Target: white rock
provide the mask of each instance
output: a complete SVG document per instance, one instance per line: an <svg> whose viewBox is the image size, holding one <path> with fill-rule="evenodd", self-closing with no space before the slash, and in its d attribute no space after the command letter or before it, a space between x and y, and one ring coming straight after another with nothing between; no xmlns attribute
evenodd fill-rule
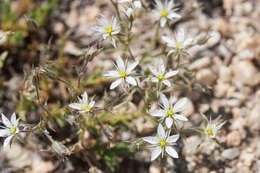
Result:
<svg viewBox="0 0 260 173"><path fill-rule="evenodd" d="M227 136L227 142L226 140L227 146L239 146L241 142L241 133L238 131L237 130L230 132Z"/></svg>
<svg viewBox="0 0 260 173"><path fill-rule="evenodd" d="M260 75L258 71L251 61L247 60L243 60L245 61L240 61L231 66L232 70L232 72L234 76L233 77L233 82L238 86L245 85L252 86L256 86L260 81Z"/></svg>
<svg viewBox="0 0 260 173"><path fill-rule="evenodd" d="M231 69L230 68L223 65L219 68L219 77L222 81L227 82L231 81L232 73Z"/></svg>
<svg viewBox="0 0 260 173"><path fill-rule="evenodd" d="M225 97L227 93L229 88L230 88L230 85L228 83L221 81L223 80L218 80L217 83L217 85L215 85L214 95L217 97Z"/></svg>
<svg viewBox="0 0 260 173"><path fill-rule="evenodd" d="M200 82L206 85L210 85L214 83L216 80L216 75L209 69L202 69L198 71L196 75L196 79Z"/></svg>
<svg viewBox="0 0 260 173"><path fill-rule="evenodd" d="M160 173L161 171L161 169L159 165L153 164L149 167L149 173Z"/></svg>
<svg viewBox="0 0 260 173"><path fill-rule="evenodd" d="M74 10L71 10L65 21L66 21L66 24L70 27L72 28L77 26L78 25L79 15L76 9L72 9Z"/></svg>
<svg viewBox="0 0 260 173"><path fill-rule="evenodd" d="M221 155L224 159L228 159L231 160L237 157L237 155L238 157L240 153L238 148L229 148L231 149L227 149L223 151Z"/></svg>
<svg viewBox="0 0 260 173"><path fill-rule="evenodd" d="M187 97L187 102L186 102L184 111L183 112L186 117L188 117L194 113L194 107L192 101L188 98Z"/></svg>
<svg viewBox="0 0 260 173"><path fill-rule="evenodd" d="M218 32L214 31L210 33L210 37L211 36L207 43L208 48L209 47L212 47L219 43L221 38L221 34Z"/></svg>
<svg viewBox="0 0 260 173"><path fill-rule="evenodd" d="M208 57L203 57L205 58L201 58L192 63L189 67L190 70L199 69L206 67L210 64L210 58Z"/></svg>
<svg viewBox="0 0 260 173"><path fill-rule="evenodd" d="M64 48L64 52L65 52L72 55L78 56L82 54L84 52L78 48L75 43L71 41L67 41L65 44Z"/></svg>
<svg viewBox="0 0 260 173"><path fill-rule="evenodd" d="M251 131L254 132L260 130L260 102L257 102L254 106L250 113L250 114L248 118L248 124Z"/></svg>

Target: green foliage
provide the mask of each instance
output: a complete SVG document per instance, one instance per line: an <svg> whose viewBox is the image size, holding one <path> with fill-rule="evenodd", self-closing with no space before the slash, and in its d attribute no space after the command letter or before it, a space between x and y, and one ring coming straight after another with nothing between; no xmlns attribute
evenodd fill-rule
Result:
<svg viewBox="0 0 260 173"><path fill-rule="evenodd" d="M131 149L129 145L124 143L120 143L115 145L115 146L111 148L107 148L105 144L100 142L96 145L95 150L100 154L104 160L106 164L111 170L112 171L114 171L117 164L116 156L121 157L129 157L130 153L130 149Z"/></svg>
<svg viewBox="0 0 260 173"><path fill-rule="evenodd" d="M2 24L1 25L1 29L4 30L10 30L16 33L10 37L9 44L13 45L17 45L18 44L24 39L27 34L27 33L30 28L21 24L18 22L20 18L24 17L24 15L18 13L14 11L11 11L11 1L9 0L4 0L1 5L1 12L0 12ZM53 9L56 8L58 0L45 0L40 6L33 10L27 11L25 14L25 16L28 16L40 26L44 26L46 22L48 15L50 15ZM25 2L20 2L21 4L24 3L30 3L30 1L28 0Z"/></svg>
<svg viewBox="0 0 260 173"><path fill-rule="evenodd" d="M39 26L43 26L45 24L46 20L46 18L56 6L58 1L59 0L47 0L47 2L43 3L40 7L35 10L31 11L28 12L28 14L32 19L36 21L36 22Z"/></svg>
<svg viewBox="0 0 260 173"><path fill-rule="evenodd" d="M11 11L10 6L10 2L12 1L8 0L4 0L2 3L1 10L2 11L1 14L2 18L1 18L3 23L11 22L13 24L17 21L18 17L18 15L14 12Z"/></svg>
<svg viewBox="0 0 260 173"><path fill-rule="evenodd" d="M25 33L21 31L17 31L17 33L16 31L12 37L10 37L10 44L12 45L16 45L16 44L21 42L24 38L25 37Z"/></svg>

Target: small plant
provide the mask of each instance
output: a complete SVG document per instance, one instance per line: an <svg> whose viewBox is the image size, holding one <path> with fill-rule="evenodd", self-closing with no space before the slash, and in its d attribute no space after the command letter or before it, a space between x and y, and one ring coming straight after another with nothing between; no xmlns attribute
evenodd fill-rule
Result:
<svg viewBox="0 0 260 173"><path fill-rule="evenodd" d="M43 2L40 6L35 9L31 10L30 11L28 5L30 2L30 0L26 1L23 1L19 2L21 7L25 8L20 10L25 12L25 14L21 14L15 11L11 11L11 0L3 0L2 4L1 5L1 10L0 14L1 18L1 30L9 32L13 31L13 33L6 42L7 43L15 46L19 44L28 34L28 33L31 28L30 23L34 22L34 24L38 26L42 26L46 24L46 19L48 15L50 15L52 10L56 7L58 0L46 0L46 2ZM18 21L22 18L26 18L27 24L25 25ZM1 35L1 31L0 33L0 37Z"/></svg>
<svg viewBox="0 0 260 173"><path fill-rule="evenodd" d="M189 48L205 44L208 38L207 34L196 38L186 38L184 30L178 27L174 37L162 35L160 31L167 29L172 32L170 27L185 14L179 14L173 0L167 0L163 2L159 0L155 0L154 9L149 8L143 1L135 0L110 0L115 9L117 16L109 18L102 15L97 19L97 25L92 28L97 34L101 41L86 49L80 59L81 65L77 70L77 81L68 80L58 74L62 70L55 66L55 62L48 59L26 75L25 86L21 99L29 101L30 105L24 105L20 102L21 109L42 110L38 124L25 125L26 117L20 122L13 113L10 121L2 114L2 121L4 125L0 131L0 136L6 138L3 146L8 147L20 133L42 135L49 139L51 151L57 154L59 158L65 159L73 153L81 152L95 160L103 160L113 172L117 163L116 156L125 157L132 156L140 146L146 149L146 143L149 143L148 147L151 151L151 162L162 156L162 160L168 155L176 159L180 156L174 148L185 144L185 131L192 130L201 134L201 143L211 139L217 140L217 133L225 123L220 121L214 122L203 115L204 121L202 127L185 128L184 123L188 121L183 112L186 108L187 96L178 100L172 90L175 85L184 88L188 86L193 93L191 76L187 66L192 60L189 54ZM137 14L147 12L153 15L155 30L154 35L149 45L140 52L133 51L130 44L137 44L133 27L134 22L139 19ZM131 129L130 121L139 117L146 117L152 121L157 129L157 136L133 137L130 141L118 140L117 129ZM71 98L70 102L63 107L58 101L58 108L54 109L41 96L41 84L45 82L60 83L66 86ZM107 49L120 53L115 62L115 68L109 71L93 72L85 81L83 77L89 62L94 61L100 53L105 53ZM71 134L59 141L52 137L50 130L55 129L53 121L63 127L68 123L72 129ZM38 24L43 24L44 18L55 5L56 1L49 1L46 5L30 15ZM111 78L113 80L108 89L99 96L100 100L95 97L90 98L86 90L94 86L110 83ZM139 106L135 112L129 112L131 107L136 107L132 101L137 96L144 103ZM110 47L106 49L100 47L105 40L109 40ZM4 43L8 39L3 31L0 35L0 41ZM153 103L159 102L157 109L150 108ZM122 4L126 4L128 8L120 8ZM160 50L156 55L153 50ZM101 100L101 104L96 103ZM155 117L159 117L159 121Z"/></svg>

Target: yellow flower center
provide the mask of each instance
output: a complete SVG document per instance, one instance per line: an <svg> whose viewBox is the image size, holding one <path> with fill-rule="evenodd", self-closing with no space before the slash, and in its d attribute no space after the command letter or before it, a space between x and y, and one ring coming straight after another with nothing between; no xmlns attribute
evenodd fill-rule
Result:
<svg viewBox="0 0 260 173"><path fill-rule="evenodd" d="M161 74L157 76L158 80L160 81L164 80L164 75Z"/></svg>
<svg viewBox="0 0 260 173"><path fill-rule="evenodd" d="M171 109L167 111L167 115L170 117L171 117L175 114L173 110Z"/></svg>
<svg viewBox="0 0 260 173"><path fill-rule="evenodd" d="M126 73L124 72L120 72L120 76L121 78L125 78L126 77Z"/></svg>
<svg viewBox="0 0 260 173"><path fill-rule="evenodd" d="M105 29L107 34L111 34L113 30L112 31L112 27L108 27Z"/></svg>
<svg viewBox="0 0 260 173"><path fill-rule="evenodd" d="M209 137L210 136L213 134L213 130L211 129L207 129L207 133Z"/></svg>
<svg viewBox="0 0 260 173"><path fill-rule="evenodd" d="M178 42L177 41L176 48L179 49L182 45L182 43Z"/></svg>
<svg viewBox="0 0 260 173"><path fill-rule="evenodd" d="M16 131L16 127L12 127L10 130L12 135L14 135Z"/></svg>
<svg viewBox="0 0 260 173"><path fill-rule="evenodd" d="M168 12L165 10L164 9L161 13L162 18L163 17L167 17L168 16Z"/></svg>
<svg viewBox="0 0 260 173"><path fill-rule="evenodd" d="M84 111L88 111L89 110L89 106L87 104L83 109Z"/></svg>
<svg viewBox="0 0 260 173"><path fill-rule="evenodd" d="M165 147L167 143L166 142L165 140L160 140L160 145L161 147Z"/></svg>

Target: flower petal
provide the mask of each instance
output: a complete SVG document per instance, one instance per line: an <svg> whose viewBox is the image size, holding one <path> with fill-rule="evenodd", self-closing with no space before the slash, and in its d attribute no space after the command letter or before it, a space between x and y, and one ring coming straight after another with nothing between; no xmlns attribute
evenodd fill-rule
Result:
<svg viewBox="0 0 260 173"><path fill-rule="evenodd" d="M123 61L120 55L117 57L117 58L116 62L118 67L121 72L124 72L125 70L125 66Z"/></svg>
<svg viewBox="0 0 260 173"><path fill-rule="evenodd" d="M103 76L108 77L120 77L120 73L117 71L106 71L108 72L104 72L103 75Z"/></svg>
<svg viewBox="0 0 260 173"><path fill-rule="evenodd" d="M158 76L159 74L155 68L149 65L149 67L148 67L151 72L154 76Z"/></svg>
<svg viewBox="0 0 260 173"><path fill-rule="evenodd" d="M89 104L89 106L91 109L94 105L95 103L96 102L92 100Z"/></svg>
<svg viewBox="0 0 260 173"><path fill-rule="evenodd" d="M109 36L108 34L103 34L103 38L104 40L108 38L106 37L110 37Z"/></svg>
<svg viewBox="0 0 260 173"><path fill-rule="evenodd" d="M165 74L165 78L167 78L171 77L175 75L180 71L176 70L174 71L170 71Z"/></svg>
<svg viewBox="0 0 260 173"><path fill-rule="evenodd" d="M160 26L163 27L164 27L167 21L168 20L164 17L163 16L160 20Z"/></svg>
<svg viewBox="0 0 260 173"><path fill-rule="evenodd" d="M160 109L156 109L158 110L155 110L149 113L153 116L160 117L166 116L165 115L165 111Z"/></svg>
<svg viewBox="0 0 260 173"><path fill-rule="evenodd" d="M171 20L173 20L175 17L176 19L181 18L181 17L182 16L176 13L173 12L171 13L166 17L169 18Z"/></svg>
<svg viewBox="0 0 260 173"><path fill-rule="evenodd" d="M138 85L137 84L136 81L133 77L129 76L127 77L126 78L126 82L134 86Z"/></svg>
<svg viewBox="0 0 260 173"><path fill-rule="evenodd" d="M184 29L182 28L180 29L179 30L176 35L177 39L177 42L181 42L181 44L184 40Z"/></svg>
<svg viewBox="0 0 260 173"><path fill-rule="evenodd" d="M142 139L146 142L147 142L151 144L158 144L159 143L159 139L157 137L149 136L147 137L143 137Z"/></svg>
<svg viewBox="0 0 260 173"><path fill-rule="evenodd" d="M167 43L168 46L171 47L175 47L176 43L175 40L172 39L168 37L164 36L162 36L162 40Z"/></svg>
<svg viewBox="0 0 260 173"><path fill-rule="evenodd" d="M159 82L158 78L154 77L152 77L151 80L153 83L158 83Z"/></svg>
<svg viewBox="0 0 260 173"><path fill-rule="evenodd" d="M139 63L139 61L135 61L135 62L131 64L127 67L126 72L128 74L130 74L133 70Z"/></svg>
<svg viewBox="0 0 260 173"><path fill-rule="evenodd" d="M178 158L178 153L174 150L176 149L171 148L173 147L167 146L166 146L165 150L170 156L174 158Z"/></svg>
<svg viewBox="0 0 260 173"><path fill-rule="evenodd" d="M178 112L182 111L187 101L187 98L183 98L181 99L174 105L173 110L174 112Z"/></svg>
<svg viewBox="0 0 260 173"><path fill-rule="evenodd" d="M10 144L11 140L13 137L13 135L12 135L8 137L4 140L3 147L4 148L5 148Z"/></svg>
<svg viewBox="0 0 260 173"><path fill-rule="evenodd" d="M84 106L83 104L77 103L72 103L68 105L70 106L69 107L73 109L80 110L82 110Z"/></svg>
<svg viewBox="0 0 260 173"><path fill-rule="evenodd" d="M88 95L86 91L84 91L84 92L81 97L82 97L82 102L84 103L88 103Z"/></svg>
<svg viewBox="0 0 260 173"><path fill-rule="evenodd" d="M166 134L165 135L165 131L162 125L160 124L159 123L157 130L157 135L158 135L160 139L164 139Z"/></svg>
<svg viewBox="0 0 260 173"><path fill-rule="evenodd" d="M164 94L160 94L160 102L162 103L165 110L168 110L170 106L169 103L169 102L165 95Z"/></svg>
<svg viewBox="0 0 260 173"><path fill-rule="evenodd" d="M166 86L171 87L171 84L169 80L163 80L163 82Z"/></svg>
<svg viewBox="0 0 260 173"><path fill-rule="evenodd" d="M166 142L171 143L175 143L179 138L179 134L175 135L173 135L168 137L166 141Z"/></svg>
<svg viewBox="0 0 260 173"><path fill-rule="evenodd" d="M132 0L118 0L118 3L122 3L129 2Z"/></svg>
<svg viewBox="0 0 260 173"><path fill-rule="evenodd" d="M164 63L163 59L161 57L159 60L159 72L160 74L164 74L166 69Z"/></svg>
<svg viewBox="0 0 260 173"><path fill-rule="evenodd" d="M153 161L160 155L162 151L161 147L157 146L159 147L155 147L152 151L151 156L151 161Z"/></svg>
<svg viewBox="0 0 260 173"><path fill-rule="evenodd" d="M123 79L121 78L119 79L118 79L111 84L110 88L111 90L115 88L122 83Z"/></svg>
<svg viewBox="0 0 260 173"><path fill-rule="evenodd" d="M140 1L134 1L134 6L137 8L141 8L142 5Z"/></svg>
<svg viewBox="0 0 260 173"><path fill-rule="evenodd" d="M0 129L0 137L5 137L10 135L11 134L9 129L5 128L7 129Z"/></svg>
<svg viewBox="0 0 260 173"><path fill-rule="evenodd" d="M167 127L167 128L171 128L173 123L173 119L171 117L167 117L165 121L165 123Z"/></svg>
<svg viewBox="0 0 260 173"><path fill-rule="evenodd" d="M175 119L183 121L188 121L188 119L184 116L180 114L175 114L174 117Z"/></svg>
<svg viewBox="0 0 260 173"><path fill-rule="evenodd" d="M4 114L2 114L2 122L6 127L11 128L12 126L10 121L8 120Z"/></svg>
<svg viewBox="0 0 260 173"><path fill-rule="evenodd" d="M184 48L191 45L193 40L192 38L190 38L186 39L183 43L183 46Z"/></svg>
<svg viewBox="0 0 260 173"><path fill-rule="evenodd" d="M16 127L17 127L18 123L19 123L19 119L16 119L16 115L14 112L11 117L11 124Z"/></svg>

